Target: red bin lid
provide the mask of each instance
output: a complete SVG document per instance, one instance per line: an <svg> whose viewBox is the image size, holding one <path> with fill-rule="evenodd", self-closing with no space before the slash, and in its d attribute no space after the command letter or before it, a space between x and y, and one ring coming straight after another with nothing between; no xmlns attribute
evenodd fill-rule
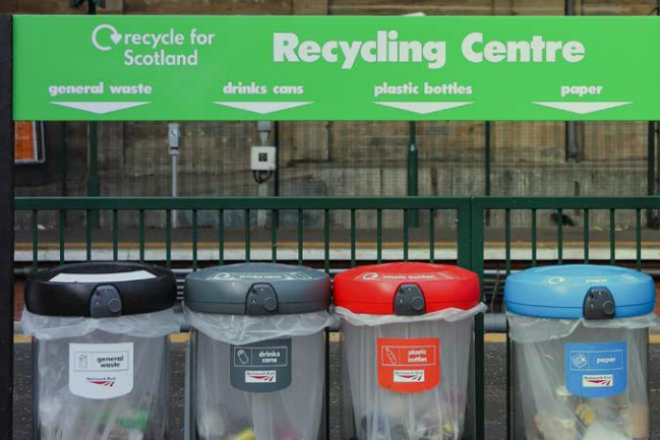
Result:
<svg viewBox="0 0 660 440"><path fill-rule="evenodd" d="M451 308L468 310L478 305L480 301L480 290L478 277L476 273L455 266L424 263L391 263L358 267L339 274L334 279L334 303L355 313L380 315L397 314L424 314ZM417 302L414 307L417 313L400 313L401 309L395 307L395 300L399 302ZM416 298L421 292L422 300Z"/></svg>

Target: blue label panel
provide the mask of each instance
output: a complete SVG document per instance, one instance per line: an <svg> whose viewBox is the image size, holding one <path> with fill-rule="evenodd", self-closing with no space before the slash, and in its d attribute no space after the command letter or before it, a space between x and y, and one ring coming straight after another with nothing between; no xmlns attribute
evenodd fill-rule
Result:
<svg viewBox="0 0 660 440"><path fill-rule="evenodd" d="M569 392L575 395L590 398L605 398L620 394L627 390L627 343L623 341L608 343L570 343L565 345L565 358L566 386Z"/></svg>

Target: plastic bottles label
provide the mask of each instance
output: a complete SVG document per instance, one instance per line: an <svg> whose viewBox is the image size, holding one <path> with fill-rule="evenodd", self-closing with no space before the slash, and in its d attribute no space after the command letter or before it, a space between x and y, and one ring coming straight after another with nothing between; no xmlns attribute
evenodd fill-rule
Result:
<svg viewBox="0 0 660 440"><path fill-rule="evenodd" d="M402 339L391 339L379 338L377 342L378 359L377 364L379 386L394 392L408 393L427 391L440 384L440 338Z"/></svg>
<svg viewBox="0 0 660 440"><path fill-rule="evenodd" d="M569 392L575 395L590 398L604 398L613 396L623 393L627 388L627 345L624 341L609 343L570 343L565 345L565 358L566 386Z"/></svg>
<svg viewBox="0 0 660 440"><path fill-rule="evenodd" d="M292 354L291 345L291 339L281 339L277 340L270 340L239 346L231 344L230 384L235 388L243 391L254 392L271 392L285 389L291 384L292 368L291 358Z"/></svg>
<svg viewBox="0 0 660 440"><path fill-rule="evenodd" d="M117 343L115 344L69 344L69 389L72 394L89 399L108 399L126 395L132 391L134 378L134 343Z"/></svg>

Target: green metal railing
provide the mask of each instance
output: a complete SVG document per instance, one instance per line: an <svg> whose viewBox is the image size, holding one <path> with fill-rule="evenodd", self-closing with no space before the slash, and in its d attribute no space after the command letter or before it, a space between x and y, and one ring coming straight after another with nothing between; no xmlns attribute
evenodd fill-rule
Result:
<svg viewBox="0 0 660 440"><path fill-rule="evenodd" d="M478 197L472 198L472 215L471 236L472 256L471 269L483 275L484 268L485 236L484 220L488 212L492 215L494 211L504 211L504 232L505 268L507 276L511 271L512 264L511 251L512 247L511 214L516 211L528 211L531 218L529 225L530 237L530 251L529 266L535 266L539 263L538 256L538 231L537 220L539 211L553 211L556 215L556 247L557 253L556 264L563 264L565 260L564 253L565 245L564 234L566 226L562 220L565 211L579 211L582 216L582 224L574 226L582 229L582 241L583 257L581 261L585 263L592 263L591 254L592 239L591 239L590 214L595 211L606 211L610 214L607 229L609 245L609 264L615 264L617 260L617 234L616 215L617 211L632 211L635 219L634 231L635 265L638 270L642 270L642 233L643 227L642 216L645 211L660 208L660 197L655 197Z"/></svg>
<svg viewBox="0 0 660 440"><path fill-rule="evenodd" d="M119 213L130 212L137 213L138 245L139 260L144 262L146 249L146 215L155 212L165 213L164 237L165 247L162 259L169 267L172 263L173 212L189 211L191 215L190 233L193 269L198 267L199 229L199 219L199 212L215 212L217 223L217 247L218 263L224 263L226 238L225 213L232 211L242 212L244 217L243 232L245 260L251 261L253 221L258 211L270 212L270 260L279 261L279 220L282 211L295 213L297 259L299 264L303 264L307 226L304 219L305 212L313 211L322 212L322 239L324 251L324 267L329 270L331 264L330 251L335 231L331 224L331 214L340 211L350 212L350 266L356 266L359 241L357 235L357 214L368 211L375 212L375 221L367 227L375 230L376 262L383 262L383 247L386 240L383 219L383 212L397 211L402 213L402 260L408 260L410 256L410 230L425 230L428 241L428 261L435 261L438 236L436 217L447 211L455 212L457 223L454 239L458 265L483 273L486 229L484 219L498 210L504 212L504 260L507 272L511 270L512 230L512 213L526 210L530 215L529 229L530 267L539 264L538 249L539 241L537 219L542 210L556 213L556 262L561 265L565 259L565 228L562 219L565 212L581 212L582 223L570 229L582 228L583 263L591 262L590 214L595 211L607 211L609 215L608 237L609 243L609 263L614 264L617 260L617 235L615 217L617 211L625 210L634 213L634 231L635 264L638 269L642 269L642 236L644 212L660 208L660 197L532 197L528 198L508 197L402 197L380 198L299 198L291 197L257 198L17 198L14 205L17 212L28 212L31 218L33 264L35 268L39 266L39 215L43 212L56 212L58 220L59 260L64 264L67 241L67 216L72 212L82 212L88 221L84 221L86 259L91 260L94 246L95 218L99 213L111 212L108 228L112 231L112 259L119 259L119 244L122 232L119 226ZM420 226L413 219L423 212L428 214L426 222Z"/></svg>
<svg viewBox="0 0 660 440"><path fill-rule="evenodd" d="M86 260L92 260L94 220L100 213L111 212L112 254L114 260L119 259L119 244L122 232L119 226L119 212L133 212L138 214L138 252L140 262L145 260L146 244L146 213L160 212L165 214L165 225L164 229L165 249L161 259L170 267L172 263L172 220L174 211L191 211L192 269L198 269L199 229L199 212L215 212L217 217L217 240L218 262L224 264L226 239L225 212L238 211L244 215L243 237L246 261L251 261L252 239L252 220L258 211L270 211L270 260L274 262L280 260L278 253L278 213L284 211L297 213L297 264L304 264L305 230L304 213L311 211L322 212L324 261L324 267L328 272L331 265L330 252L332 240L331 213L342 211L350 212L350 265L355 266L357 262L358 241L357 220L358 213L369 211L376 213L376 222L370 227L376 230L376 262L383 261L384 230L383 225L383 212L399 211L402 215L402 249L403 260L409 260L410 246L409 234L412 228L417 228L414 221L417 214L424 212L428 213L427 231L429 254L428 261L435 261L436 241L438 237L435 218L445 212L454 212L458 223L455 239L458 265L469 269L470 261L470 198L437 197L349 198L292 198L287 197L267 198L72 198L16 198L15 211L28 211L31 216L33 267L39 268L39 214L43 212L58 212L59 248L59 261L64 264L67 241L67 215L72 212L84 212Z"/></svg>
<svg viewBox="0 0 660 440"><path fill-rule="evenodd" d="M372 227L375 231L376 261L383 262L383 249L387 231L384 227L383 212L397 211L402 215L401 243L403 260L409 260L411 230L425 230L428 241L428 262L436 261L435 251L439 233L436 217L451 211L456 217L455 235L450 236L455 243L457 265L479 273L483 283L485 268L485 255L488 229L484 220L501 210L504 214L503 230L504 240L496 245L504 247L503 265L507 275L512 271L514 262L520 267L539 265L540 213L548 211L556 214L556 263L561 264L569 260L564 255L566 233L563 218L566 212L580 212L582 223L571 228L574 236L577 229L581 229L583 262L593 261L591 251L593 243L591 236L592 213L596 211L608 212L609 224L605 231L609 242L608 263L617 263L617 239L616 212L625 210L634 213L634 265L639 270L643 269L642 248L642 216L646 211L660 208L660 197L597 198L563 197L542 198L475 197L310 198L16 198L15 211L31 214L32 256L32 269L39 268L39 214L46 211L58 213L59 263L65 263L67 240L67 215L72 211L84 212L85 221L85 257L91 261L95 242L93 237L94 219L109 211L113 260L119 259L119 242L123 232L119 226L119 213L137 212L138 246L138 259L144 262L146 254L146 214L158 211L165 214L163 262L172 267L173 225L173 212L189 211L191 215L190 232L193 270L198 268L199 230L199 212L213 212L217 217L217 263L224 264L228 228L225 222L225 214L231 211L241 211L244 218L243 235L245 261L253 261L253 218L260 211L270 211L270 261L280 261L280 214L284 211L295 213L296 219L294 223L298 264L305 263L306 232L305 213L316 210L322 213L323 268L329 273L335 262L331 257L334 229L331 224L331 213L349 212L350 266L357 266L358 238L358 214L369 211L376 213ZM475 323L475 434L477 439L484 440L484 332L483 317L478 317ZM513 232L512 216L520 211L529 213L529 258L522 262L512 259ZM428 213L427 221L417 223L420 213Z"/></svg>

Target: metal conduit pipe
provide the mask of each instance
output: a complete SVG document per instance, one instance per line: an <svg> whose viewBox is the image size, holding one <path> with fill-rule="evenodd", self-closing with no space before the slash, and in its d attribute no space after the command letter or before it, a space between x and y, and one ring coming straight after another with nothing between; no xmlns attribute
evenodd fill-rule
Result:
<svg viewBox="0 0 660 440"><path fill-rule="evenodd" d="M507 333L508 329L506 314L502 313L486 313L484 316L484 328L486 333Z"/></svg>

